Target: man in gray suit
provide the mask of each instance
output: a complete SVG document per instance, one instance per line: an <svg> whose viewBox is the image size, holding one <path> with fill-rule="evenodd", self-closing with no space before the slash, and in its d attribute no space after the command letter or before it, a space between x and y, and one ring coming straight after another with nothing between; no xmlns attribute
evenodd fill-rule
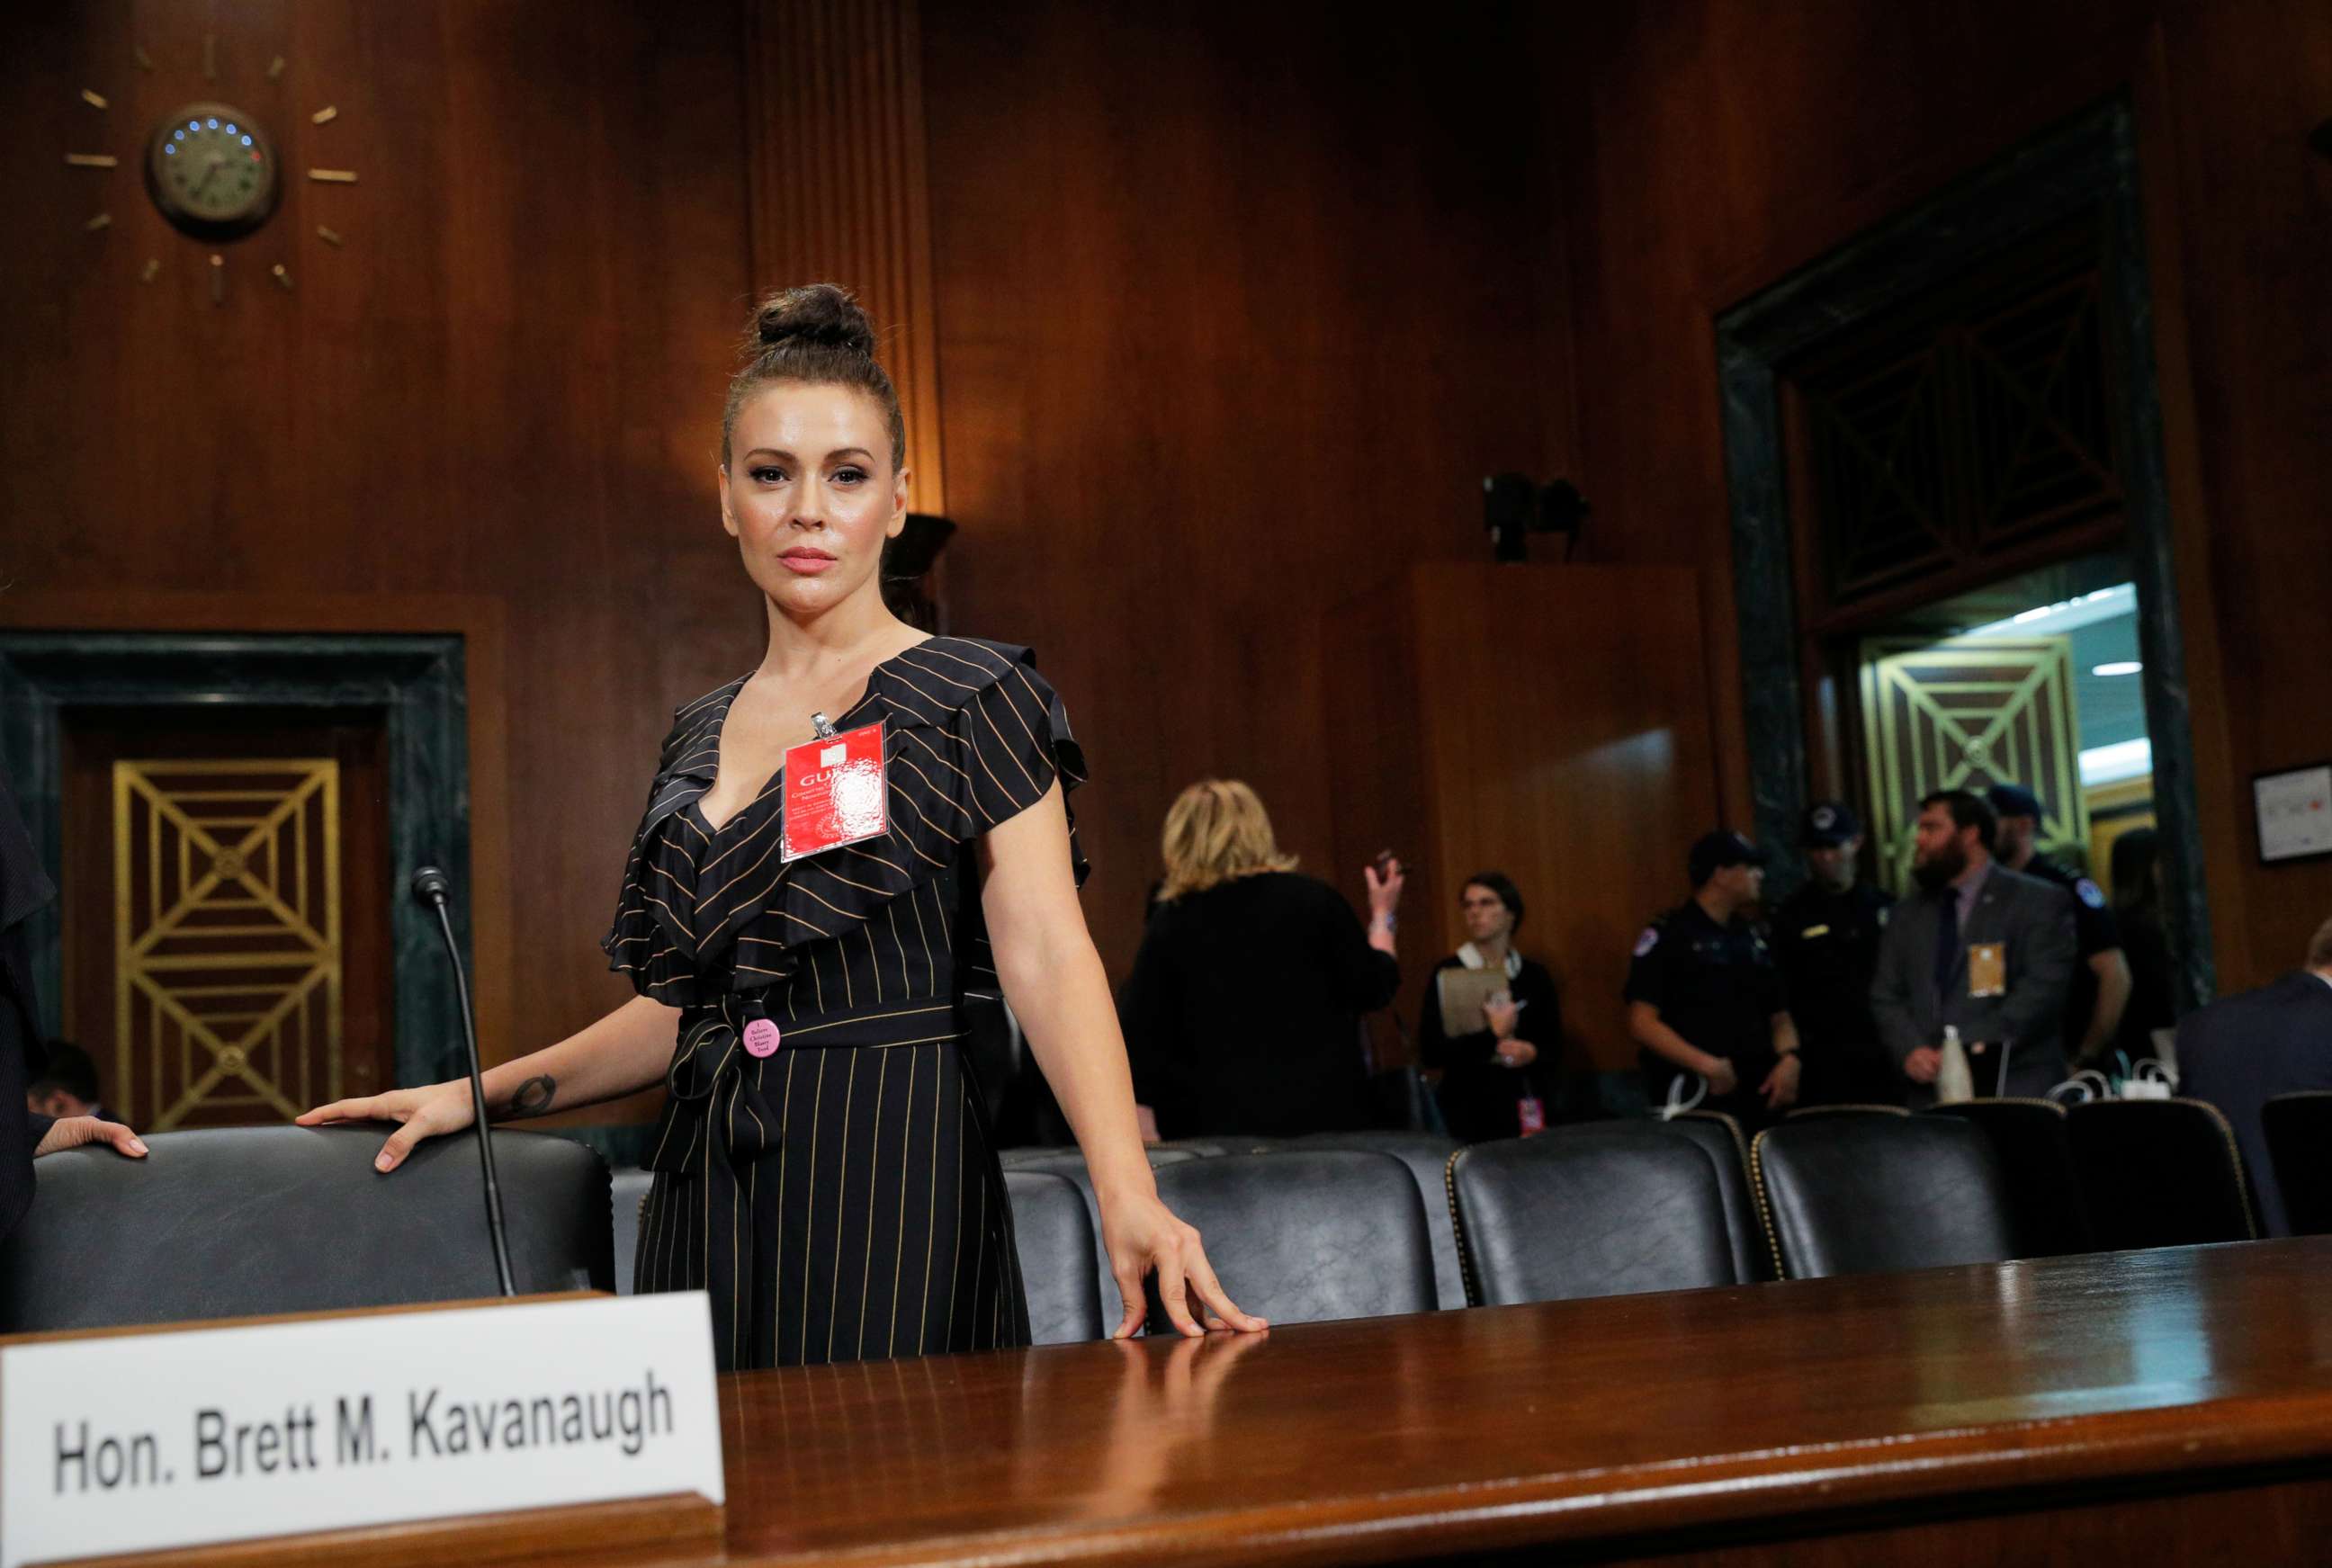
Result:
<svg viewBox="0 0 2332 1568"><path fill-rule="evenodd" d="M1912 869L1922 891L1897 904L1882 939L1870 1001L1882 1042L1905 1075L1910 1104L1932 1104L1945 1028L1954 1027L1966 1051L1977 1095L2040 1095L2062 1079L2067 1072L2061 1024L2078 951L2071 896L2054 884L2011 871L1992 858L1997 819L1987 801L1969 790L1935 792L1921 801Z"/></svg>

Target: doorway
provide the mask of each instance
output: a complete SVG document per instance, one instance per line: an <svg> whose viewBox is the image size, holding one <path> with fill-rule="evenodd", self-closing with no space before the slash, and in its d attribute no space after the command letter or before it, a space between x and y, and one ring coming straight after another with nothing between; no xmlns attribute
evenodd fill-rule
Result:
<svg viewBox="0 0 2332 1568"><path fill-rule="evenodd" d="M2132 116L2118 97L2025 144L1720 316L1717 330L1755 826L1790 880L1798 811L1823 795L1859 799L1875 815L1914 779L2024 783L2054 805L2043 832L2109 881L2111 847L2096 825L2124 832L2151 818L2163 923L2175 961L2171 990L2182 1011L2209 999L2214 988L2166 485L2161 452ZM1874 833L1868 873L1889 881L1907 850Z"/></svg>
<svg viewBox="0 0 2332 1568"><path fill-rule="evenodd" d="M272 1123L330 1099L376 1093L394 1084L394 1009L387 958L390 891L385 716L378 708L334 712L255 706L214 711L76 708L64 722L62 1028L97 1063L104 1103L143 1131Z"/></svg>

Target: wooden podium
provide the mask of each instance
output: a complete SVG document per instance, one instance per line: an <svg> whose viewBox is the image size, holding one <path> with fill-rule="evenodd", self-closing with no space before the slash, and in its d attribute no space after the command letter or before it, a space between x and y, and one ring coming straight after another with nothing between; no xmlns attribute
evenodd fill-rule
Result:
<svg viewBox="0 0 2332 1568"><path fill-rule="evenodd" d="M662 1563L717 1556L723 1535L725 1509L698 1494L684 1494L373 1525L123 1554L46 1560L71 1568L285 1568L321 1562L359 1568L446 1568L452 1564L585 1560L618 1563L636 1557ZM605 1293L581 1291L330 1312L290 1314L0 1337L0 1348L36 1343L590 1299Z"/></svg>

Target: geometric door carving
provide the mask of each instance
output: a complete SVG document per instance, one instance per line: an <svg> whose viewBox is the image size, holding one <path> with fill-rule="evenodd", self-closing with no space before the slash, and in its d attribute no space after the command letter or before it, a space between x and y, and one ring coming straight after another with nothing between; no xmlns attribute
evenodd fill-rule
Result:
<svg viewBox="0 0 2332 1568"><path fill-rule="evenodd" d="M2086 858L2088 813L2079 772L2079 736L2069 638L1989 636L1935 642L1927 639L1873 638L1863 643L1860 704L1879 881L1894 892L1907 888L1919 798L1938 790L2015 782L2035 791L2044 807L2037 839L2043 849L2072 847L2077 862Z"/></svg>
<svg viewBox="0 0 2332 1568"><path fill-rule="evenodd" d="M112 769L116 1052L106 1100L143 1130L288 1120L308 1106L340 1096L343 1007L340 907L340 775L338 759L116 760Z"/></svg>

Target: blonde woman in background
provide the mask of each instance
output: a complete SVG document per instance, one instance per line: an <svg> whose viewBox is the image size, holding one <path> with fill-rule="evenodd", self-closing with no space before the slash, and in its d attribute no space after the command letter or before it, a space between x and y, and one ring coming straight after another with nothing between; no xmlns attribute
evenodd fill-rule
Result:
<svg viewBox="0 0 2332 1568"><path fill-rule="evenodd" d="M1344 897L1327 884L1297 873L1295 857L1279 852L1266 810L1252 788L1237 780L1203 780L1184 789L1168 813L1161 838L1164 876L1119 1009L1148 1131L1164 1138L1228 1134L1285 1136L1369 1125L1367 1084L1358 1028L1361 1014L1390 1004L1399 986L1394 921L1404 876L1397 859L1363 869L1371 917L1365 929Z"/></svg>

